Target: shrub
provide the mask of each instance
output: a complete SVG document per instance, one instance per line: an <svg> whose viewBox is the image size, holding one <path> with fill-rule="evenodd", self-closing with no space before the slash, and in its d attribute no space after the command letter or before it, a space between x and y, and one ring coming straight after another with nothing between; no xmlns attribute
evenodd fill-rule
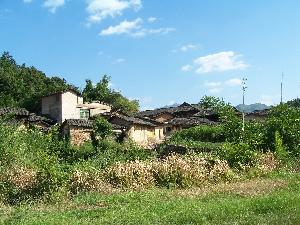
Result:
<svg viewBox="0 0 300 225"><path fill-rule="evenodd" d="M287 151L291 153L292 155L296 157L300 155L300 109L298 108L289 107L287 104L280 104L280 105L272 108L269 115L265 125L266 134L264 143L265 149L270 149L275 150L275 146L274 137L275 132L278 131L282 140L283 145L286 146Z"/></svg>
<svg viewBox="0 0 300 225"><path fill-rule="evenodd" d="M179 141L186 140L190 141L207 142L214 142L212 143L219 142L224 142L225 140L224 131L222 126L213 126L201 125L203 126L198 126L187 129L185 129L176 133L171 137L171 141Z"/></svg>
<svg viewBox="0 0 300 225"><path fill-rule="evenodd" d="M221 147L218 153L217 151L217 155L221 158L227 161L231 167L234 167L240 169L246 166L250 166L254 164L256 157L258 153L252 149L251 148L248 144L242 143L237 144L227 143L228 144L224 144L222 148Z"/></svg>
<svg viewBox="0 0 300 225"><path fill-rule="evenodd" d="M282 161L285 161L286 160L288 156L288 152L286 150L281 137L278 131L276 131L275 134L275 153L278 159Z"/></svg>

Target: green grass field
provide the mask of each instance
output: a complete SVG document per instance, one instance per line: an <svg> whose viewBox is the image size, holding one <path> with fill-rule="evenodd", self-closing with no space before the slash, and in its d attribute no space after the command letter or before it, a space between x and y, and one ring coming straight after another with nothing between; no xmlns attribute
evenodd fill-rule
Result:
<svg viewBox="0 0 300 225"><path fill-rule="evenodd" d="M23 205L15 207L1 206L1 224L8 224L96 224L214 224L300 224L300 173L295 174L288 174L278 175L266 178L258 178L226 184L219 184L207 187L188 189L155 189L143 191L127 192L122 192L111 194L102 195L98 193L89 193L76 196L71 200L67 200L63 202L55 204L49 204L37 203L30 205Z"/></svg>

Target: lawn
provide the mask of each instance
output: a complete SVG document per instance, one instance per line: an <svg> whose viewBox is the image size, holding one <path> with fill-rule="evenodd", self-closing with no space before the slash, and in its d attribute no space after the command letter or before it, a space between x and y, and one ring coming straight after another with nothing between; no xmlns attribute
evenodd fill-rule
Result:
<svg viewBox="0 0 300 225"><path fill-rule="evenodd" d="M300 224L300 173L289 174L291 173L261 178L257 178L225 184L220 184L199 188L181 189L154 189L142 191L121 192L112 194L87 193L75 196L72 200L66 200L58 204L48 204L42 203L28 204L12 207L2 205L0 213L1 217L0 222L4 224L96 224Z"/></svg>

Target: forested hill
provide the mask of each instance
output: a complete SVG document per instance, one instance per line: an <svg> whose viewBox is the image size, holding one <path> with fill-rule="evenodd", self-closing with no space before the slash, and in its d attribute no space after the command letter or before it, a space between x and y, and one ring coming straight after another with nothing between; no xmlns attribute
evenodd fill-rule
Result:
<svg viewBox="0 0 300 225"><path fill-rule="evenodd" d="M69 88L78 90L72 85L67 83L66 80L62 79L58 77L53 77L49 78L42 72L33 67L28 67L24 64L19 66L10 54L8 52L4 52L0 59L0 107L23 107L27 109L32 112L39 112L41 105L41 97L45 95L59 91L65 90Z"/></svg>
<svg viewBox="0 0 300 225"><path fill-rule="evenodd" d="M11 55L7 52L4 52L0 59L0 107L23 107L32 112L39 113L41 110L41 97L49 94L68 89L74 89L79 91L77 87L69 83L64 79L57 77L47 77L45 74L34 67L29 67L24 64L18 65ZM100 101L108 103L112 106L114 110L122 112L129 115L139 111L139 105L138 101L126 99L121 93L109 88L110 76L104 76L96 85L92 84L91 80L86 80L86 85L82 93L85 101Z"/></svg>

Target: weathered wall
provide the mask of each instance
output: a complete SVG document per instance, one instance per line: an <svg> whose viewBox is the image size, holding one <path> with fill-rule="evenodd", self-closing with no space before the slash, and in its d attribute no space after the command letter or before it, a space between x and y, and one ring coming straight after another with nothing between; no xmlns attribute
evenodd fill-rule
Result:
<svg viewBox="0 0 300 225"><path fill-rule="evenodd" d="M111 111L111 107L110 107L106 105L101 105L103 106L99 106L99 108L90 109L90 116L93 116L105 113L105 112L109 112Z"/></svg>
<svg viewBox="0 0 300 225"><path fill-rule="evenodd" d="M76 145L80 145L86 142L91 140L91 137L92 129L89 129L80 127L70 126L69 128L69 132L71 144ZM66 132L67 134L68 130L67 130L63 132Z"/></svg>
<svg viewBox="0 0 300 225"><path fill-rule="evenodd" d="M62 111L61 122L62 122L66 119L80 119L80 109L76 107L78 103L79 104L83 104L82 103L82 98L71 92L66 92L62 94L61 93L62 105ZM79 103L80 101L81 103Z"/></svg>
<svg viewBox="0 0 300 225"><path fill-rule="evenodd" d="M171 114L167 113L159 115L153 119L157 120L155 121L161 122L165 122L171 120L173 117Z"/></svg>
<svg viewBox="0 0 300 225"><path fill-rule="evenodd" d="M62 116L61 112L62 108L61 99L61 95L59 94L54 94L56 95L52 95L45 97L42 98L42 114L44 115L48 115L54 120L58 122L61 122L62 120Z"/></svg>
<svg viewBox="0 0 300 225"><path fill-rule="evenodd" d="M155 127L155 136L157 140L158 141L163 140L165 136L164 135L164 127L162 126L159 126Z"/></svg>
<svg viewBox="0 0 300 225"><path fill-rule="evenodd" d="M149 145L157 143L164 139L163 131L163 127L155 127L157 128L151 127L138 125L134 125L129 129L128 133L128 137L134 141L138 144L144 146L149 146Z"/></svg>

